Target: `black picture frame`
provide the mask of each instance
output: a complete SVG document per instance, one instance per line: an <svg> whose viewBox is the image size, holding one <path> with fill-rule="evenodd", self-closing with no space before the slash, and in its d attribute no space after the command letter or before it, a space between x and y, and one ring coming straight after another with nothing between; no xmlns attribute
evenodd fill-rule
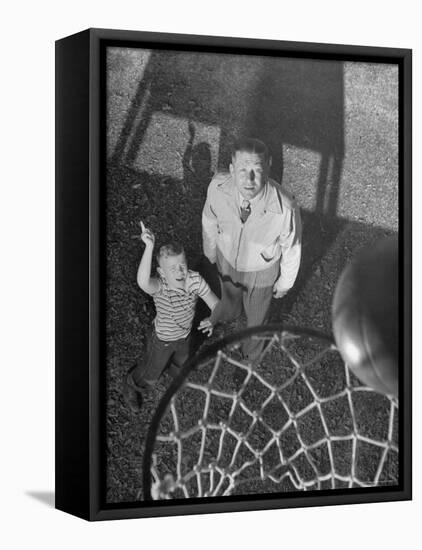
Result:
<svg viewBox="0 0 422 550"><path fill-rule="evenodd" d="M328 505L405 500L412 499L411 430L411 237L412 91L412 50L404 49L227 38L99 29L90 29L56 41L56 508L88 520L100 520ZM160 501L109 504L105 502L105 435L104 418L105 396L105 347L104 342L105 278L104 230L106 121L104 116L105 94L105 49L110 46L133 47L218 53L235 53L397 64L399 73L399 211L401 352L400 417L400 480L397 487L371 490L325 491L293 494L283 498L266 495L182 502Z"/></svg>

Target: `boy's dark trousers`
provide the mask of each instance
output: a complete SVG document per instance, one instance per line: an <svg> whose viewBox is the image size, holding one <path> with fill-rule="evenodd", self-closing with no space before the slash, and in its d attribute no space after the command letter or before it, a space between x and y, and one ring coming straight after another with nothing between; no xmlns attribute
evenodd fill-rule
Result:
<svg viewBox="0 0 422 550"><path fill-rule="evenodd" d="M174 378L180 371L182 366L189 356L190 348L190 334L185 338L169 342L161 340L157 337L155 330L152 330L148 343L146 360L139 361L131 374L132 381L134 384L135 388L142 388L146 385L151 386L155 385L165 368L170 365L170 373Z"/></svg>

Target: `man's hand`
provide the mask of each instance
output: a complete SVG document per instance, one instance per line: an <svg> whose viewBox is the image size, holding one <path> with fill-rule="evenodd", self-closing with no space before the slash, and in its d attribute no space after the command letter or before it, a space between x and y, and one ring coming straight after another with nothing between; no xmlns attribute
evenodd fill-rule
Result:
<svg viewBox="0 0 422 550"><path fill-rule="evenodd" d="M155 237L151 230L145 227L144 223L140 220L141 231L142 229L141 239L145 244L147 246L154 247L155 241Z"/></svg>
<svg viewBox="0 0 422 550"><path fill-rule="evenodd" d="M274 283L273 290L273 296L276 300L277 299L284 297L287 293L289 289L286 289L280 286L279 279Z"/></svg>
<svg viewBox="0 0 422 550"><path fill-rule="evenodd" d="M198 330L202 331L204 333L208 335L206 336L211 336L213 331L213 325L210 319L211 318L206 318L202 320L198 326Z"/></svg>

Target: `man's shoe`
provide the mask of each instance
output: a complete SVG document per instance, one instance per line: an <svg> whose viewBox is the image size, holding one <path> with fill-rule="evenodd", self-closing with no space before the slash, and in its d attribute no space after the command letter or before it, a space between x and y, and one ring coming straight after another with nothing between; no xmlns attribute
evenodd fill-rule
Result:
<svg viewBox="0 0 422 550"><path fill-rule="evenodd" d="M134 388L132 384L132 380L131 373L128 373L125 378L123 386L123 397L125 402L129 408L133 413L138 413L142 406L142 397L141 393Z"/></svg>

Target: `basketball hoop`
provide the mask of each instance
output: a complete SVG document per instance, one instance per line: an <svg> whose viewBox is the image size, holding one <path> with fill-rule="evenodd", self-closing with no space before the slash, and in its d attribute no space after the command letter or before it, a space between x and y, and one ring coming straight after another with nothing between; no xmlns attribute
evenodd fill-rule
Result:
<svg viewBox="0 0 422 550"><path fill-rule="evenodd" d="M395 397L381 394L360 383L343 361L331 337L314 330L278 325L268 325L247 329L216 342L188 361L159 404L149 429L144 456L143 481L145 499L192 498L252 494L398 485L398 402ZM251 338L261 340L264 344L260 357L253 363L244 362L240 351L242 342Z"/></svg>

